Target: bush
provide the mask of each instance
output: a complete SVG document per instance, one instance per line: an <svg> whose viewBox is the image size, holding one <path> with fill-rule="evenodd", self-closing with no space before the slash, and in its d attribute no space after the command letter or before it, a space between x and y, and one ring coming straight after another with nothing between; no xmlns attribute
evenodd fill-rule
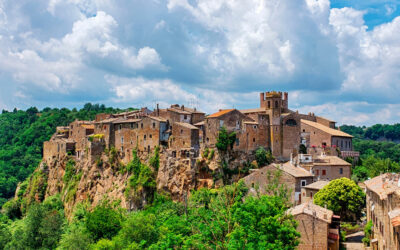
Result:
<svg viewBox="0 0 400 250"><path fill-rule="evenodd" d="M225 152L229 149L232 149L236 139L236 134L235 132L229 133L228 132L225 127L221 127L219 132L218 135L216 145L217 149L223 152Z"/></svg>
<svg viewBox="0 0 400 250"><path fill-rule="evenodd" d="M88 214L85 223L86 228L90 233L95 241L105 238L106 239L110 239L118 233L121 228L122 215L118 212L104 205L100 205L95 208L92 212Z"/></svg>
<svg viewBox="0 0 400 250"><path fill-rule="evenodd" d="M362 241L366 246L370 246L370 239L372 235L372 231L373 223L370 219L370 221L368 221L364 229L364 232L365 236L362 240Z"/></svg>
<svg viewBox="0 0 400 250"><path fill-rule="evenodd" d="M274 157L272 155L270 151L265 150L265 148L261 147L259 147L256 151L255 157L256 157L257 164L259 168L270 164L274 161Z"/></svg>

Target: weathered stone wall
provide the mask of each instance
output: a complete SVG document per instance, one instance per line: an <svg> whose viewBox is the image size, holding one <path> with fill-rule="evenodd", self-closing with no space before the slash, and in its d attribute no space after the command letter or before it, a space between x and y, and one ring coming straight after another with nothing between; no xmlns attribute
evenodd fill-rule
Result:
<svg viewBox="0 0 400 250"><path fill-rule="evenodd" d="M139 125L137 134L138 138L138 149L141 151L152 151L155 147L160 145L160 122L149 117L148 117L141 119L143 120L137 124Z"/></svg>
<svg viewBox="0 0 400 250"><path fill-rule="evenodd" d="M310 215L304 213L294 216L295 220L299 223L297 230L301 235L300 243L298 247L299 250L307 250L311 249L320 250L324 250L328 249L328 242L329 224Z"/></svg>

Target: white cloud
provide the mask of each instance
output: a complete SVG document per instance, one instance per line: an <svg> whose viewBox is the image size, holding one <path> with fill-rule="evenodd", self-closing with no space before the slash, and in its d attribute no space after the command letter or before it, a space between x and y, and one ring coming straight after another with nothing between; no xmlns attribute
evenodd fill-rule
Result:
<svg viewBox="0 0 400 250"><path fill-rule="evenodd" d="M7 43L0 44L1 71L9 72L18 83L34 83L48 91L65 93L81 85L82 72L89 67L93 67L93 61L96 63L107 62L107 60L112 60L119 64L121 68L125 67L129 69L138 70L144 69L149 67L158 68L163 70L166 68L161 63L161 59L155 49L148 47L143 47L137 51L132 47L124 47L118 43L118 39L113 36L113 31L118 25L114 18L104 12L99 11L96 16L82 19L75 22L72 28L72 32L67 34L61 39L51 39L46 42L42 42L32 37L32 33L21 34L29 48L20 49L10 38L7 45Z"/></svg>

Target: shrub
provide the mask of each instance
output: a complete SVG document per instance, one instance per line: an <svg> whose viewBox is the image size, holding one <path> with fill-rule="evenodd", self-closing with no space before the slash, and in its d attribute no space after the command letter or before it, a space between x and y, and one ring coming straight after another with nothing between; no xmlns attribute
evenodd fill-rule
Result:
<svg viewBox="0 0 400 250"><path fill-rule="evenodd" d="M103 238L106 239L110 239L117 234L121 227L122 216L119 212L112 209L104 205L96 206L92 212L88 214L85 222L85 226L92 236L95 241L97 241Z"/></svg>
<svg viewBox="0 0 400 250"><path fill-rule="evenodd" d="M270 151L265 150L265 148L261 147L259 147L256 151L255 157L256 157L257 164L259 168L272 163L274 159Z"/></svg>
<svg viewBox="0 0 400 250"><path fill-rule="evenodd" d="M371 220L369 221L368 221L364 229L364 232L365 236L362 240L362 241L366 246L370 246L370 239L372 235L372 230L373 224Z"/></svg>
<svg viewBox="0 0 400 250"><path fill-rule="evenodd" d="M222 127L221 127L219 132L218 135L216 145L217 149L223 152L225 152L229 149L232 149L236 139L236 133L234 132L228 133L228 132L224 126Z"/></svg>

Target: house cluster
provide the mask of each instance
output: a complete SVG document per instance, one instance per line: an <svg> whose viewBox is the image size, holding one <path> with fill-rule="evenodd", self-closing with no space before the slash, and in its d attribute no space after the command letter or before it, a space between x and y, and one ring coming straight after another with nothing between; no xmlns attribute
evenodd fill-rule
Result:
<svg viewBox="0 0 400 250"><path fill-rule="evenodd" d="M251 154L260 147L270 150L277 162L254 171L243 179L253 193L255 185L262 187L267 184L267 175L272 171L282 171L281 180L293 191L291 201L295 206L291 212L302 221L309 218L318 226L309 231L303 224L302 239L303 249L309 249L310 245L316 249L328 249L337 249L338 244L337 217L330 211L310 203L314 194L331 180L351 176L351 165L344 160L345 157L358 157L358 153L353 151L352 136L339 130L334 121L309 113L305 115L288 108L288 92L260 92L260 104L258 108L242 110L232 109L225 109L209 115L199 110L176 104L164 109L157 107L152 111L146 108L117 114L97 114L95 121L75 121L65 127L58 127L56 132L50 140L44 143L44 160L65 155L73 155L78 159L85 157L93 159L107 148L115 148L124 162L130 162L134 149L142 153L150 153L159 146L169 157L197 159L203 149L216 147L218 135L223 126L229 132L235 132L236 138L232 150ZM303 242L303 238L308 240Z"/></svg>
<svg viewBox="0 0 400 250"><path fill-rule="evenodd" d="M386 173L364 182L366 191L367 220L373 223L371 239L371 249L400 249L400 174Z"/></svg>

